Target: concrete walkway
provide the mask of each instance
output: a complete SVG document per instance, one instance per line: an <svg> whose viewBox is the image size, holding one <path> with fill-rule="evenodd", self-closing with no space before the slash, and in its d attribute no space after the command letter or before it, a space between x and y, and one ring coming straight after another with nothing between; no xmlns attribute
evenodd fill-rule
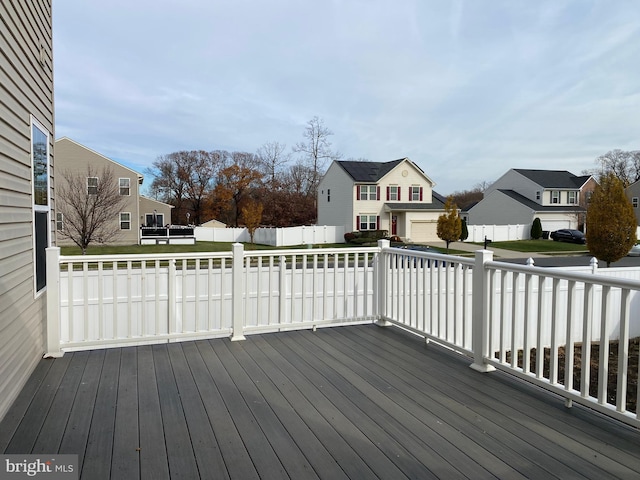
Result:
<svg viewBox="0 0 640 480"><path fill-rule="evenodd" d="M494 258L518 258L541 257L548 256L544 254L535 252L521 252L508 250L504 249L494 248L489 244L487 249L494 252ZM461 242L454 242L449 245L450 250L455 250L469 252L473 253L474 252L483 249L483 245ZM437 241L433 242L428 242L427 245L445 249L447 244L443 241Z"/></svg>

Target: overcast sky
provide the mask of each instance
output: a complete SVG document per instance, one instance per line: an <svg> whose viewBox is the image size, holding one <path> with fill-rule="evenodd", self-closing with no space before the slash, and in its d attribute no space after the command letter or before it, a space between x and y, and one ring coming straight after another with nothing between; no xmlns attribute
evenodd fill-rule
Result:
<svg viewBox="0 0 640 480"><path fill-rule="evenodd" d="M301 139L307 121L317 114L333 132L333 147L347 157L383 162L409 156L437 183L435 190L442 194L470 188L482 181L493 181L510 168L564 169L578 174L595 166L594 159L612 149L640 150L640 6L636 0L225 0L58 0L53 3L55 79L56 138L65 136L143 172L158 156L185 149L255 151L264 143L277 141L290 147Z"/></svg>

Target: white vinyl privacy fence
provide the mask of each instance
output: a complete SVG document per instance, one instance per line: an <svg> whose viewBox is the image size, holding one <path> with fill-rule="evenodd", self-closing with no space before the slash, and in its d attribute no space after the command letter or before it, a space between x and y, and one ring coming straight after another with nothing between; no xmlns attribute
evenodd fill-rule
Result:
<svg viewBox="0 0 640 480"><path fill-rule="evenodd" d="M492 252L481 250L472 258L393 248L385 240L376 247L245 251L241 244L235 244L232 252L125 256L60 256L58 247L47 250L48 354L54 357L71 350L227 336L238 341L248 334L369 322L398 326L472 357L472 368L485 372L499 368L562 395L568 403L577 401L639 427L637 407L627 407L632 392L638 393L637 362L629 355L635 337L640 337L640 281L582 272L575 272L492 261ZM607 373L614 364L618 374L613 379Z"/></svg>
<svg viewBox="0 0 640 480"><path fill-rule="evenodd" d="M257 228L254 234L254 243L278 247L287 246L310 245L344 243L345 230L343 226L299 226L297 227L273 228ZM197 241L232 242L250 242L250 236L247 228L221 228L195 227L195 236Z"/></svg>

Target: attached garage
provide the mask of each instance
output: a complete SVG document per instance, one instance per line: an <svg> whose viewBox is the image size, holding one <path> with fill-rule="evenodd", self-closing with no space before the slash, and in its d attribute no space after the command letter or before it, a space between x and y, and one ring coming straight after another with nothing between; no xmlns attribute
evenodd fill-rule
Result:
<svg viewBox="0 0 640 480"><path fill-rule="evenodd" d="M410 231L409 236L412 242L416 242L418 243L423 242L436 241L438 240L437 233L437 221L411 221L411 227Z"/></svg>
<svg viewBox="0 0 640 480"><path fill-rule="evenodd" d="M561 229L568 229L573 228L570 220L547 220L541 219L542 229L544 231L548 231L550 232Z"/></svg>

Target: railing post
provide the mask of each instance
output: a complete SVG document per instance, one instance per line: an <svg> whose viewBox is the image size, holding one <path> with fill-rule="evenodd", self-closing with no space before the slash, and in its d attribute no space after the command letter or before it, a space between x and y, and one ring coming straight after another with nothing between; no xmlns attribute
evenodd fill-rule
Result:
<svg viewBox="0 0 640 480"><path fill-rule="evenodd" d="M374 269L375 286L374 287L374 304L376 309L375 314L377 318L376 324L379 326L388 326L392 325L390 322L382 318L384 310L386 294L387 263L384 258L383 249L390 247L390 240L378 240L378 245L379 251L376 257Z"/></svg>
<svg viewBox="0 0 640 480"><path fill-rule="evenodd" d="M479 250L475 252L475 262L472 274L472 347L474 360L470 367L475 370L481 372L489 372L495 370L495 367L485 363L485 357L489 357L488 347L489 343L488 339L489 331L489 296L491 293L489 290L488 272L484 266L485 263L493 260L493 252L488 250Z"/></svg>
<svg viewBox="0 0 640 480"><path fill-rule="evenodd" d="M232 334L231 341L244 340L243 329L243 280L244 248L242 243L234 243L232 246L232 252L233 256L232 263Z"/></svg>
<svg viewBox="0 0 640 480"><path fill-rule="evenodd" d="M46 297L47 306L46 329L46 337L47 349L44 358L58 358L63 356L60 346L60 268L59 263L60 251L60 247L48 247L46 250L46 280L47 284ZM72 281L72 272L69 270L69 281Z"/></svg>

